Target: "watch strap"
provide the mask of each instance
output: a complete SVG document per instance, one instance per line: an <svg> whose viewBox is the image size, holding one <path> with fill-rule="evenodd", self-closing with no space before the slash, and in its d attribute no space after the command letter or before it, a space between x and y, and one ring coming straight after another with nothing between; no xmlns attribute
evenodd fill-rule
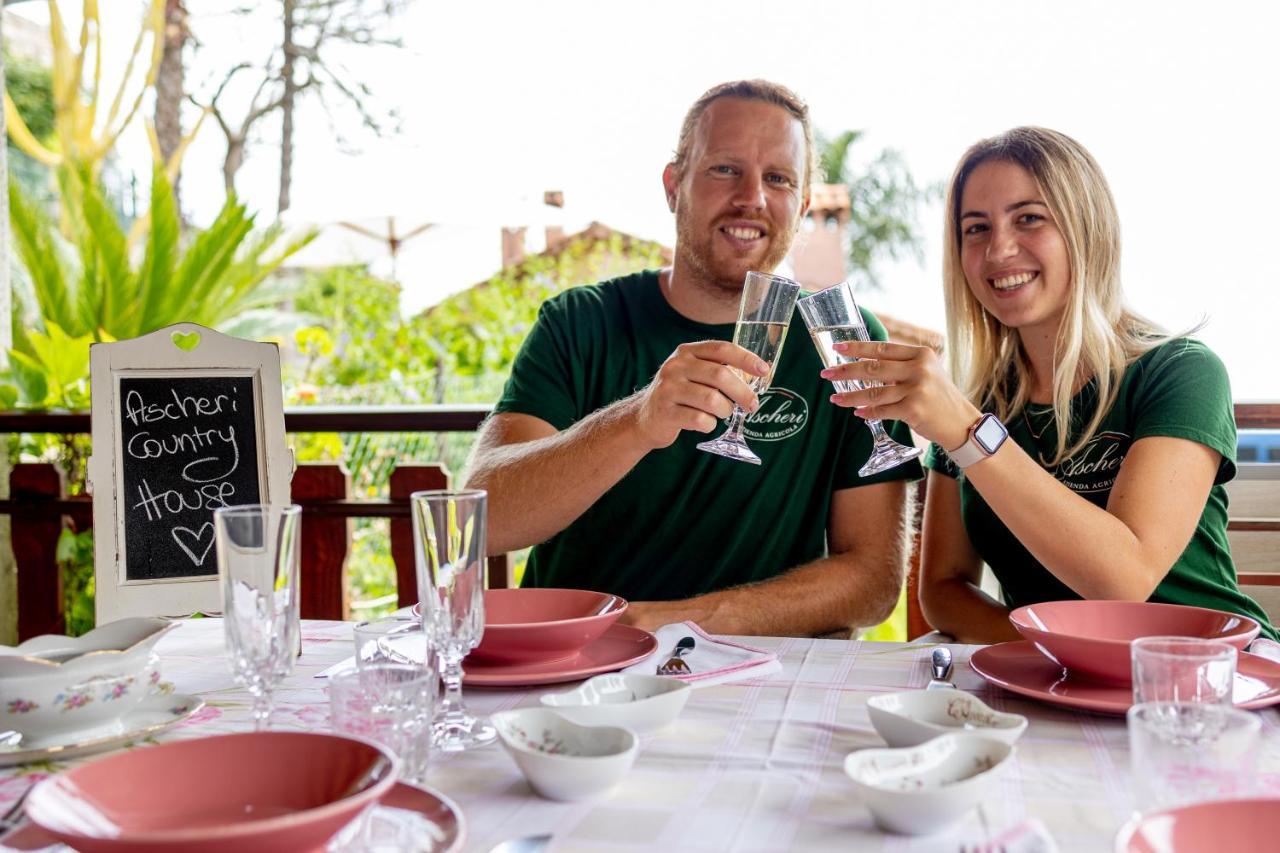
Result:
<svg viewBox="0 0 1280 853"><path fill-rule="evenodd" d="M986 413L979 417L969 429L966 441L961 445L953 450L948 450L947 455L960 469L964 469L975 463L987 458L999 449L1007 435L1007 430L994 414ZM993 420L997 422L1005 434L997 444L995 448L990 451L979 442L975 436L979 428L988 420Z"/></svg>

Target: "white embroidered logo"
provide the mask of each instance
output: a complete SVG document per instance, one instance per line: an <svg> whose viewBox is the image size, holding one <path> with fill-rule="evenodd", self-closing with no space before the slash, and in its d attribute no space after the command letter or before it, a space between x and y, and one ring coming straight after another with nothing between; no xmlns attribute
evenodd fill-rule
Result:
<svg viewBox="0 0 1280 853"><path fill-rule="evenodd" d="M773 387L760 396L760 407L745 418L744 433L749 440L768 441L776 441L788 438L803 429L808 420L809 410L807 401L794 391L780 387Z"/></svg>

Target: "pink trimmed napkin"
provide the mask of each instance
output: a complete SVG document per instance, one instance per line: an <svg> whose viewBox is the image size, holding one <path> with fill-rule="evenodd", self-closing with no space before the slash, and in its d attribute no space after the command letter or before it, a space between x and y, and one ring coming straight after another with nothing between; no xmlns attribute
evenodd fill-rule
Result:
<svg viewBox="0 0 1280 853"><path fill-rule="evenodd" d="M692 673L685 675L671 676L698 686L712 685L753 678L779 671L782 667L775 654L766 650L731 641L710 636L692 621L664 625L655 632L659 649L643 661L626 668L624 672L653 675L660 665L670 658L677 643L684 637L694 637L695 647L682 657Z"/></svg>
<svg viewBox="0 0 1280 853"><path fill-rule="evenodd" d="M1248 650L1250 653L1267 658L1275 662L1280 662L1280 644L1267 638L1262 637L1258 637L1251 644Z"/></svg>

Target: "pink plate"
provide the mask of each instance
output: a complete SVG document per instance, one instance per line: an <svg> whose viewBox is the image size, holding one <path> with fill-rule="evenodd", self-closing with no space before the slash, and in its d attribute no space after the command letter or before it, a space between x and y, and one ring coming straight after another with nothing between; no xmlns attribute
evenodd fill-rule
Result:
<svg viewBox="0 0 1280 853"><path fill-rule="evenodd" d="M1243 799L1200 803L1151 814L1134 820L1122 828L1116 840L1116 853L1202 853L1206 851L1259 851L1274 848L1280 835L1280 799Z"/></svg>
<svg viewBox="0 0 1280 853"><path fill-rule="evenodd" d="M629 602L615 595L587 590L531 587L485 590L485 627L481 642L471 653L471 660L483 660L492 664L507 664L568 662L601 636L627 609ZM415 618L421 618L421 604L414 604L411 612Z"/></svg>
<svg viewBox="0 0 1280 853"><path fill-rule="evenodd" d="M1085 600L1049 601L1017 608L1009 614L1009 619L1024 638L1036 644L1040 651L1076 675L1125 686L1131 685L1130 642L1135 638L1150 636L1177 636L1222 640L1242 650L1259 634L1260 627L1256 621L1247 617L1201 607L1145 602Z"/></svg>
<svg viewBox="0 0 1280 853"><path fill-rule="evenodd" d="M434 844L430 849L436 853L453 853L461 848L466 838L465 823L460 809L446 797L432 790L398 781L364 819L372 828L371 832L375 840L392 841L390 835L398 830L414 833L414 842L421 841L423 828L420 821L424 818L433 825L426 831L434 835ZM27 822L0 839L0 851L42 851L46 853L71 853L71 849L59 843L56 838L34 824ZM326 849L335 851L342 849L336 840Z"/></svg>
<svg viewBox="0 0 1280 853"><path fill-rule="evenodd" d="M25 804L29 819L76 850L109 853L171 849L249 853L316 849L395 784L395 760L376 744L338 735L299 732L255 732L177 741L111 754L39 782Z"/></svg>
<svg viewBox="0 0 1280 853"><path fill-rule="evenodd" d="M1132 703L1132 687L1103 683L1070 675L1062 667L1045 657L1029 641L1012 641L984 647L974 652L970 660L970 667L985 680L1012 692L1059 706L1119 715L1124 714ZM1280 704L1280 664L1261 656L1240 652L1233 696L1237 705L1250 710Z"/></svg>
<svg viewBox="0 0 1280 853"><path fill-rule="evenodd" d="M464 661L464 683L468 686L521 686L547 684L578 680L600 673L618 670L644 659L657 649L657 639L647 631L616 623L598 639L569 660L515 664L503 664L469 658Z"/></svg>

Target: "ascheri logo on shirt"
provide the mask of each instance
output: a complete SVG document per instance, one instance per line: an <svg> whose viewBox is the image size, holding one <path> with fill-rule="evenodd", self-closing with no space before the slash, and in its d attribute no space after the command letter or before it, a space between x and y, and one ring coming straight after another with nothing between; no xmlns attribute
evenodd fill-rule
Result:
<svg viewBox="0 0 1280 853"><path fill-rule="evenodd" d="M788 438L803 429L808 420L809 410L807 401L794 391L780 387L772 387L760 397L760 407L745 418L744 433L749 441L776 441Z"/></svg>
<svg viewBox="0 0 1280 853"><path fill-rule="evenodd" d="M1056 477L1075 493L1094 493L1110 491L1114 483L1131 442L1130 436L1124 433L1112 431L1105 431L1097 434L1077 453L1059 463Z"/></svg>

